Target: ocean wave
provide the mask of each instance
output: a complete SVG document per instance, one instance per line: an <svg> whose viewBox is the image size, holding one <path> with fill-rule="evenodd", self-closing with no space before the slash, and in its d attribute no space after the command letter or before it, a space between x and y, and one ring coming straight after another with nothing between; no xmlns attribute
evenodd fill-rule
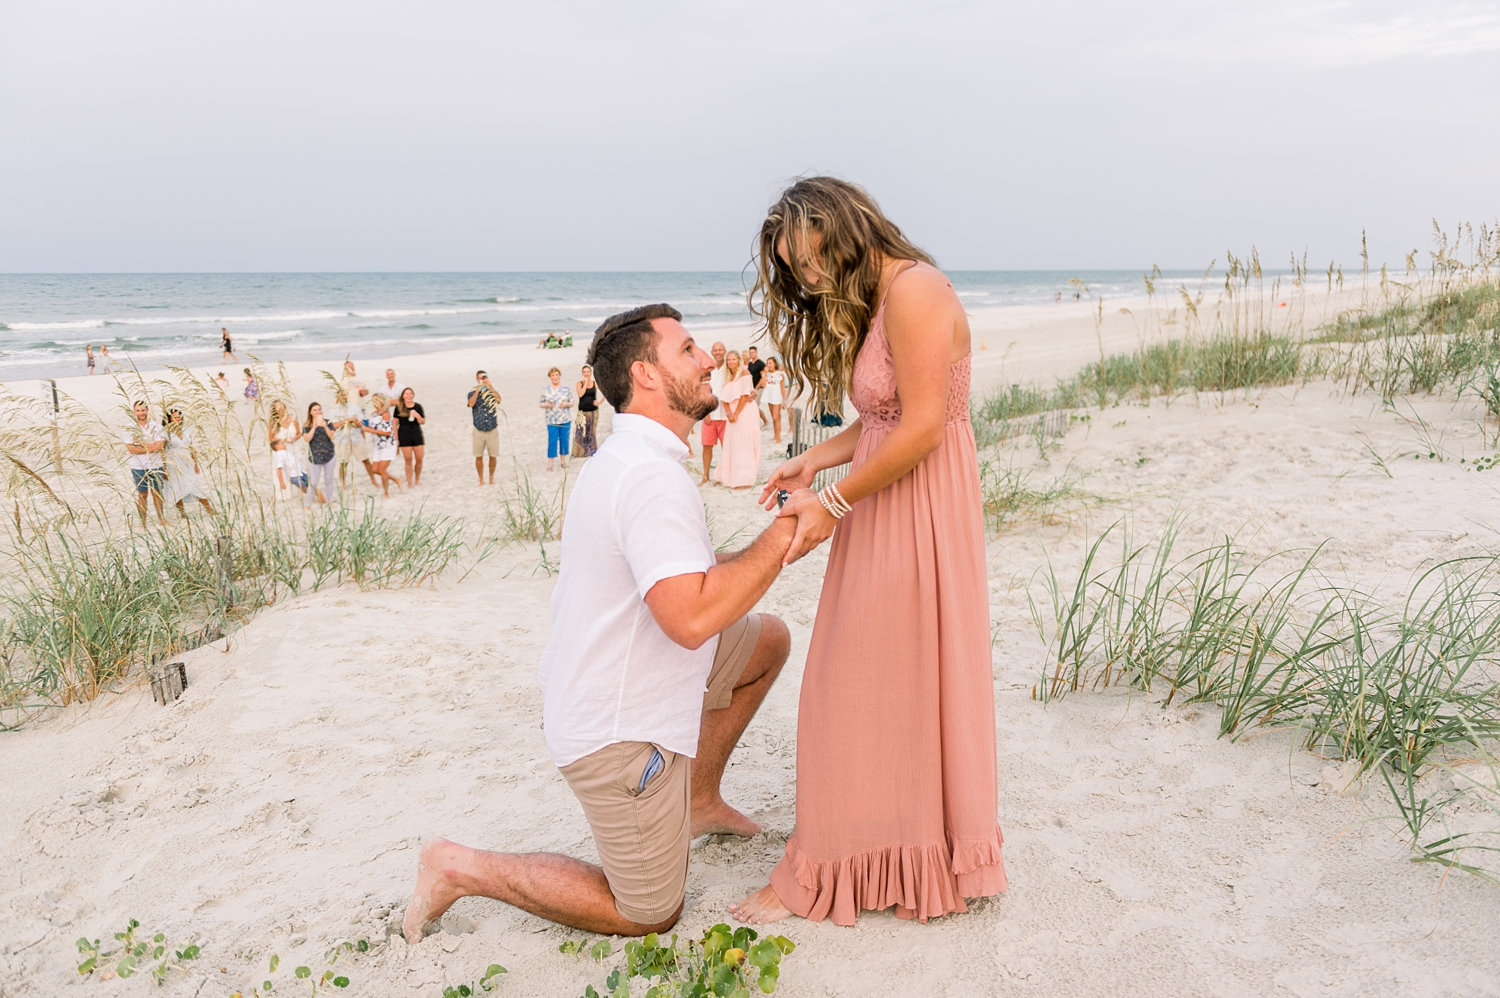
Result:
<svg viewBox="0 0 1500 998"><path fill-rule="evenodd" d="M12 322L7 324L7 328L16 331L41 331L71 329L102 328L107 324L107 320L97 319L75 320L53 322Z"/></svg>
<svg viewBox="0 0 1500 998"><path fill-rule="evenodd" d="M473 314L495 311L489 308L420 308L418 309L361 309L348 312L349 316L357 318L402 318L424 316Z"/></svg>
<svg viewBox="0 0 1500 998"><path fill-rule="evenodd" d="M240 342L250 345L271 341L282 341L292 339L304 335L305 331L301 329L293 329L271 332L247 334L242 334L234 337Z"/></svg>

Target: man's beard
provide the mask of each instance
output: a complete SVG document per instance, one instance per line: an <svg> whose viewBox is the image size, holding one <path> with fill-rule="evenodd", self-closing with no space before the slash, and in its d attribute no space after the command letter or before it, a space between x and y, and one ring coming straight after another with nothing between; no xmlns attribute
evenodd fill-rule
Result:
<svg viewBox="0 0 1500 998"><path fill-rule="evenodd" d="M703 381L691 382L684 379L680 380L668 374L666 381L666 398L670 408L675 411L692 418L694 422L704 419L716 409L718 404L716 399L703 399L700 394Z"/></svg>

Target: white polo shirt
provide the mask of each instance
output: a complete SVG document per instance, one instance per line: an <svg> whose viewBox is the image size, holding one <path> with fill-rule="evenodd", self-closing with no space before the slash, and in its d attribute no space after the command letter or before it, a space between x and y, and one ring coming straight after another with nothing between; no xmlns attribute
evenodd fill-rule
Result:
<svg viewBox="0 0 1500 998"><path fill-rule="evenodd" d="M562 767L617 741L644 741L689 757L696 755L704 693L716 649L713 640L693 651L676 644L660 629L643 598L661 579L707 571L716 561L699 492L680 462L689 450L674 433L656 421L633 413L615 415L612 433L581 471L567 506L562 537L560 574L550 602L551 633L541 658L538 678L543 692L545 740L556 765Z"/></svg>
<svg viewBox="0 0 1500 998"><path fill-rule="evenodd" d="M139 444L144 445L166 440L165 432L161 424L156 420L148 419L144 427L132 420L120 435L125 444ZM159 450L145 453L128 453L127 461L129 468L136 470L163 469L163 452Z"/></svg>
<svg viewBox="0 0 1500 998"><path fill-rule="evenodd" d="M719 397L723 387L726 369L725 365L721 364L710 372L710 386L714 396L718 403L715 409L706 419L710 420L727 422L728 416L727 410L722 401Z"/></svg>

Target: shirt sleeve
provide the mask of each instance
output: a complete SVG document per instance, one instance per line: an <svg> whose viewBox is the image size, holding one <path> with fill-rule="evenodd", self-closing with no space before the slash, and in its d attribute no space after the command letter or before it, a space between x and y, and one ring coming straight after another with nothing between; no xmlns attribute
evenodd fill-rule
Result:
<svg viewBox="0 0 1500 998"><path fill-rule="evenodd" d="M644 598L654 585L664 579L682 575L704 573L715 564L714 550L708 534L701 496L680 467L664 462L640 467L621 481L615 492L611 519L615 529L616 541L634 577L638 592Z"/></svg>

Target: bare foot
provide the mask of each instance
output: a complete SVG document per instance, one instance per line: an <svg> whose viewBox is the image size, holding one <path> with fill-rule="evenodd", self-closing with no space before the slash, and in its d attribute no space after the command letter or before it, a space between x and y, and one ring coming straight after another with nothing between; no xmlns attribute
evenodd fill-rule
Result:
<svg viewBox="0 0 1500 998"><path fill-rule="evenodd" d="M721 799L716 804L703 806L694 804L692 808L691 823L691 837L707 834L725 834L746 837L753 836L761 831L759 824L739 811L730 806Z"/></svg>
<svg viewBox="0 0 1500 998"><path fill-rule="evenodd" d="M443 863L453 852L462 848L447 840L433 839L422 846L419 858L417 880L403 920L403 935L408 943L414 945L422 940L424 927L433 920L440 917L456 901L464 895L448 881L443 872Z"/></svg>
<svg viewBox="0 0 1500 998"><path fill-rule="evenodd" d="M785 918L793 914L783 904L772 886L768 885L751 894L737 904L730 904L730 912L739 921L750 924L764 924Z"/></svg>

